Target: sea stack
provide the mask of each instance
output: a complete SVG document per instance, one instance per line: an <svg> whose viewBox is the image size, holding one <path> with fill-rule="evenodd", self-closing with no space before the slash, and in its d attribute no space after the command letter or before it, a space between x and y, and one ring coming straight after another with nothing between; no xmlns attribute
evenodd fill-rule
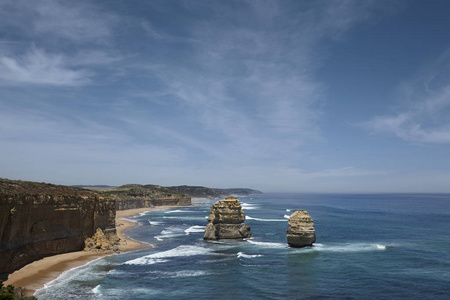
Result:
<svg viewBox="0 0 450 300"><path fill-rule="evenodd" d="M316 240L314 225L313 221L309 214L306 210L296 210L290 217L288 224L290 226L287 231L287 241L290 246L300 248L300 247L311 246Z"/></svg>
<svg viewBox="0 0 450 300"><path fill-rule="evenodd" d="M239 201L236 197L231 196L216 202L212 205L208 219L209 223L205 230L204 239L207 240L230 239L239 239L251 237L250 228L249 224L244 224L245 216Z"/></svg>

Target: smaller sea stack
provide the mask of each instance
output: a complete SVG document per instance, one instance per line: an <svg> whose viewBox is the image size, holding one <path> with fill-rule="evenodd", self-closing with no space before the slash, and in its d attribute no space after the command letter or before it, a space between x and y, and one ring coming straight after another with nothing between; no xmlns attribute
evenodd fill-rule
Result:
<svg viewBox="0 0 450 300"><path fill-rule="evenodd" d="M239 239L251 237L250 228L249 224L244 224L245 216L239 201L236 197L231 196L216 202L212 205L208 219L209 223L205 230L204 239L207 240L230 239Z"/></svg>
<svg viewBox="0 0 450 300"><path fill-rule="evenodd" d="M306 210L296 210L290 217L288 224L290 226L287 231L287 241L289 246L298 248L307 246L311 246L316 240L314 225L313 221L309 214Z"/></svg>

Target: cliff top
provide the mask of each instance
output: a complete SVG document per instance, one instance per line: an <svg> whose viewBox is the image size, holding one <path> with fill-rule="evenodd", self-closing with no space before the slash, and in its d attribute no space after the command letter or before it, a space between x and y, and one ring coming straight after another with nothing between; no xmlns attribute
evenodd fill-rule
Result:
<svg viewBox="0 0 450 300"><path fill-rule="evenodd" d="M186 196L184 193L178 192L161 186L155 185L126 184L118 187L112 187L102 188L98 187L92 188L86 188L86 189L98 192L104 195L114 195L118 196L122 195L135 196L140 196L149 197L147 196L155 197L171 195Z"/></svg>
<svg viewBox="0 0 450 300"><path fill-rule="evenodd" d="M0 193L7 194L41 194L57 196L65 195L78 196L89 196L94 194L94 193L85 189L74 187L45 183L41 183L26 181L16 180L12 180L0 178Z"/></svg>

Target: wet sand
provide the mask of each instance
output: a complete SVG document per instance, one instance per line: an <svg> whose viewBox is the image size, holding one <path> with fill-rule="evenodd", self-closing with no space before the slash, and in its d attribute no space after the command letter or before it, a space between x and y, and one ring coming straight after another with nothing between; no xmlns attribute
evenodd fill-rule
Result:
<svg viewBox="0 0 450 300"><path fill-rule="evenodd" d="M103 256L115 253L111 251L99 252L76 251L47 257L29 264L9 275L8 279L5 283L5 285L11 284L15 286L25 287L28 295L32 295L37 290L43 287L47 283L55 279L64 272L73 268L82 266L93 260L97 259ZM143 243L130 238L125 234L127 230L139 224L140 223L131 222L122 218L130 217L146 211L159 210L173 208L178 208L181 206L160 206L151 208L143 208L119 211L116 212L116 224L117 234L120 239L119 249L121 252L134 251L153 247L148 243Z"/></svg>

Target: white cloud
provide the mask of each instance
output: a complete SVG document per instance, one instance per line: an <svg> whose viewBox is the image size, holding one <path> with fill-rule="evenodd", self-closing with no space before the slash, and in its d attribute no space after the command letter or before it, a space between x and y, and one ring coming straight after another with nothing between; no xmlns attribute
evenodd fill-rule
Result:
<svg viewBox="0 0 450 300"><path fill-rule="evenodd" d="M91 3L78 1L74 2L69 2L54 0L36 2L34 6L27 1L24 7L34 11L37 17L34 27L38 34L46 35L50 34L55 36L76 42L84 42L107 43L112 33L112 28L118 19L113 14L105 12L104 8L101 10Z"/></svg>
<svg viewBox="0 0 450 300"><path fill-rule="evenodd" d="M227 156L244 161L280 160L286 163L295 161L304 154L300 150L306 143L322 141L319 125L321 100L326 91L324 87L315 77L316 71L326 57L320 50L323 42L331 37L342 36L359 22L367 19L371 13L372 3L362 5L357 1L337 1L332 4L326 3L312 4L293 13L290 6L279 2L247 1L238 12L224 3L210 7L212 18L189 21L184 29L188 36L168 35L154 24L147 22L141 23L152 40L162 43L178 41L181 48L190 50L182 54L187 60L155 61L143 67L160 80L164 96L178 99L176 106L186 107L186 114L195 114L195 123L202 124L196 129L215 133L214 146L218 149L216 153L229 152ZM201 4L203 10L208 4ZM189 8L195 10L198 6Z"/></svg>
<svg viewBox="0 0 450 300"><path fill-rule="evenodd" d="M91 72L85 69L74 68L68 67L69 61L67 56L60 54L52 54L32 46L30 50L21 56L0 56L0 84L40 84L60 86L74 86L86 84L90 82Z"/></svg>
<svg viewBox="0 0 450 300"><path fill-rule="evenodd" d="M399 92L401 103L394 113L382 116L377 116L365 124L366 127L374 132L385 132L393 134L399 138L409 142L428 143L450 143L450 52L447 51L431 65L423 69L412 79L402 85Z"/></svg>

